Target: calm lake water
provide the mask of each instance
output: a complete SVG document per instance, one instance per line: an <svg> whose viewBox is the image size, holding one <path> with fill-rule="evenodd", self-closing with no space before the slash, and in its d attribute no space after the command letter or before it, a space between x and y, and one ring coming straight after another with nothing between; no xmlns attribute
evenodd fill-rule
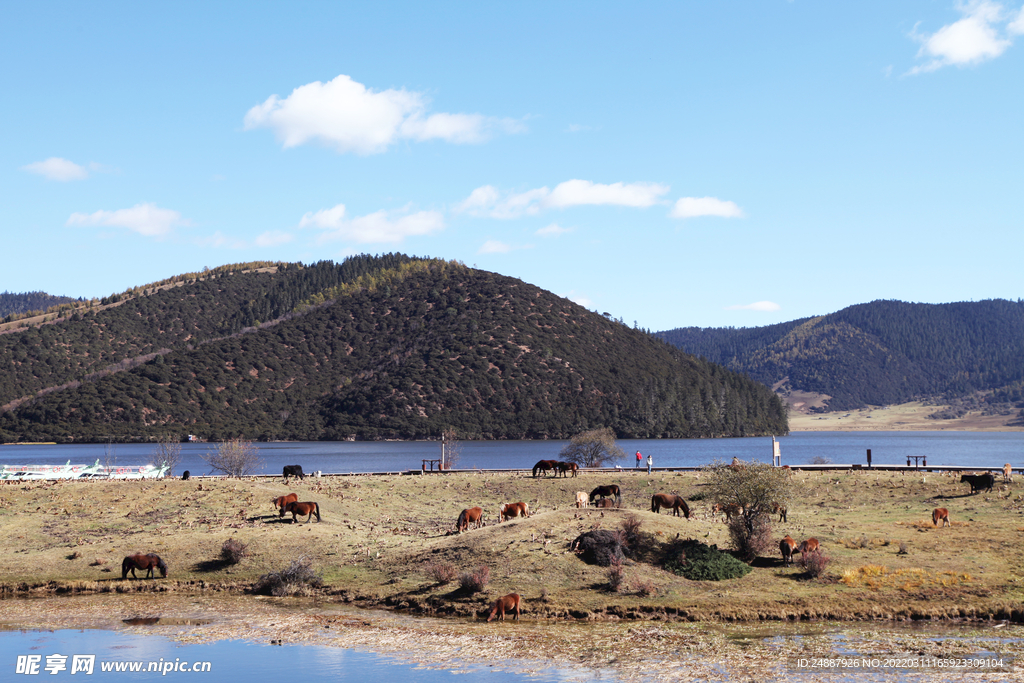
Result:
<svg viewBox="0 0 1024 683"><path fill-rule="evenodd" d="M866 450L871 448L873 464L906 464L907 456L926 456L929 466L956 465L978 467L1024 466L1024 432L971 432L923 431L915 432L798 432L779 438L783 464L807 464L819 456L837 464L866 463ZM257 444L263 464L257 474L279 474L284 465L301 464L306 472L320 470L326 473L372 472L395 472L420 468L423 459L440 457L440 442L410 441L406 442L286 442ZM633 468L637 451L652 455L655 467L698 467L716 460L731 461L733 457L771 463L771 437L752 438L706 439L622 440L617 443L628 455L619 465ZM90 464L99 459L103 464L146 465L153 457L154 446L134 444L122 445L83 444L79 445L0 445L0 465L47 464ZM459 443L461 451L456 467L485 469L530 468L540 459L555 459L567 441L467 441ZM193 474L212 473L203 457L216 449L217 444L183 443L182 460L175 473L188 469Z"/></svg>

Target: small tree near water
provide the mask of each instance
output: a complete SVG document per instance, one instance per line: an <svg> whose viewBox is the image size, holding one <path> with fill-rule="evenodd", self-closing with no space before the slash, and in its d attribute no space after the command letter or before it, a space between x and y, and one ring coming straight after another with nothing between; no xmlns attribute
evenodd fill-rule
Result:
<svg viewBox="0 0 1024 683"><path fill-rule="evenodd" d="M221 472L230 477L241 477L250 475L256 472L263 464L258 454L258 449L252 441L240 439L232 439L218 444L216 451L202 457L213 469Z"/></svg>
<svg viewBox="0 0 1024 683"><path fill-rule="evenodd" d="M560 453L560 457L563 461L572 462L582 467L601 467L608 463L625 457L624 451L616 445L614 432L609 428L601 428L580 433L573 437L570 442Z"/></svg>

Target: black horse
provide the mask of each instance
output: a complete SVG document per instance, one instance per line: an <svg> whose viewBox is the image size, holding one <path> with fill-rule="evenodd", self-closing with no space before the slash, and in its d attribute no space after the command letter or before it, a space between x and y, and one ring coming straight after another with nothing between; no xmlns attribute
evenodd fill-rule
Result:
<svg viewBox="0 0 1024 683"><path fill-rule="evenodd" d="M970 484L972 490L972 494L983 489L991 491L995 482L995 477L991 472L978 475L963 474L961 478L961 483L966 482Z"/></svg>
<svg viewBox="0 0 1024 683"><path fill-rule="evenodd" d="M301 465L292 465L290 466L284 466L283 471L283 477L287 483L288 477L297 477L304 481L304 474Z"/></svg>
<svg viewBox="0 0 1024 683"><path fill-rule="evenodd" d="M621 504L621 496L619 486L615 484L612 484L607 486L600 486L596 488L590 493L589 500L592 504L597 497L614 497L616 504Z"/></svg>

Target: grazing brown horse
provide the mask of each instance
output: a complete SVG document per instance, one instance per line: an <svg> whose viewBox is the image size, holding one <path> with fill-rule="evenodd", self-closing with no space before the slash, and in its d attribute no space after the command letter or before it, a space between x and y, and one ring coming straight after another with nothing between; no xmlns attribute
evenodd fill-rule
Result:
<svg viewBox="0 0 1024 683"><path fill-rule="evenodd" d="M1003 476L1004 482L1012 482L1012 468L1011 464L1005 463L1003 468Z"/></svg>
<svg viewBox="0 0 1024 683"><path fill-rule="evenodd" d="M671 509L673 516L679 516L680 512L688 519L690 518L690 511L688 506L683 498L678 495L659 493L652 496L651 505L651 512L658 513L661 507Z"/></svg>
<svg viewBox="0 0 1024 683"><path fill-rule="evenodd" d="M797 550L797 542L788 535L780 541L780 550L785 564L793 564L793 555Z"/></svg>
<svg viewBox="0 0 1024 683"><path fill-rule="evenodd" d="M563 477L567 476L567 472L571 472L573 477L576 477L578 473L578 465L573 462L556 462L556 477L559 473Z"/></svg>
<svg viewBox="0 0 1024 683"><path fill-rule="evenodd" d="M296 523L298 515L307 514L307 524L311 521L313 514L315 514L318 522L322 522L318 503L314 502L301 502L293 501L286 504L281 515L283 517L285 513L291 512L293 516L293 523Z"/></svg>
<svg viewBox="0 0 1024 683"><path fill-rule="evenodd" d="M545 477L548 471L555 471L558 461L552 460L540 460L533 466L533 477L537 476L538 471L543 472Z"/></svg>
<svg viewBox="0 0 1024 683"><path fill-rule="evenodd" d="M468 529L470 524L474 524L478 527L482 525L483 519L483 509L480 507L474 507L463 510L458 517L456 524L456 528L459 533Z"/></svg>
<svg viewBox="0 0 1024 683"><path fill-rule="evenodd" d="M615 484L605 486L599 486L592 491L589 496L589 500L592 504L596 498L613 497L616 499L616 503L621 503L621 496L619 486Z"/></svg>
<svg viewBox="0 0 1024 683"><path fill-rule="evenodd" d="M514 612L513 620L518 620L520 615L520 603L521 599L519 594L513 593L497 599L494 604L487 619L487 623L491 621L496 617L501 620L505 620L505 614L506 610Z"/></svg>
<svg viewBox="0 0 1024 683"><path fill-rule="evenodd" d="M143 570L147 570L146 578L154 578L154 568L159 569L162 577L166 578L167 574L167 566L165 562L155 554L137 554L125 557L122 563L122 579L126 579L130 570L133 578L138 578L135 572L136 569Z"/></svg>
<svg viewBox="0 0 1024 683"><path fill-rule="evenodd" d="M788 522L788 516L787 507L782 505L778 503L773 504L772 514L779 514L779 522Z"/></svg>
<svg viewBox="0 0 1024 683"><path fill-rule="evenodd" d="M299 501L297 493L289 493L289 494L277 497L272 499L272 503L275 507L280 509L280 517L283 517L285 513L285 508L288 503Z"/></svg>
<svg viewBox="0 0 1024 683"><path fill-rule="evenodd" d="M506 504L501 507L499 517L501 522L517 517L521 517L525 518L529 517L529 510L528 505L524 502L519 502Z"/></svg>
<svg viewBox="0 0 1024 683"><path fill-rule="evenodd" d="M588 507L589 503L588 497L586 493L581 491L576 492L576 497L575 504L577 508Z"/></svg>
<svg viewBox="0 0 1024 683"><path fill-rule="evenodd" d="M744 508L736 504L715 504L712 509L714 513L720 512L724 512L727 522L734 516L744 514Z"/></svg>
<svg viewBox="0 0 1024 683"><path fill-rule="evenodd" d="M819 541L814 537L802 541L797 550L804 558L808 553L818 551L820 547Z"/></svg>
<svg viewBox="0 0 1024 683"><path fill-rule="evenodd" d="M938 526L939 519L943 521L943 527L947 526L951 526L948 509L942 508L935 508L932 515L933 521L933 526Z"/></svg>

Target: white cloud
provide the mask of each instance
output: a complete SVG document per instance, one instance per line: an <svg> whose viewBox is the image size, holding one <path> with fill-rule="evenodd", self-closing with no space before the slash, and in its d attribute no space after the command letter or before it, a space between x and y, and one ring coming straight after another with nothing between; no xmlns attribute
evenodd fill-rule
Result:
<svg viewBox="0 0 1024 683"><path fill-rule="evenodd" d="M318 238L318 242L346 240L362 243L398 243L403 241L406 237L428 235L444 229L444 219L442 213L435 211L423 211L409 214L382 210L367 215L349 219L345 218L346 209L342 203L332 208L305 214L300 221L299 228L314 227L323 229L324 233Z"/></svg>
<svg viewBox="0 0 1024 683"><path fill-rule="evenodd" d="M495 187L489 185L476 188L468 198L454 208L455 213L468 213L475 216L503 219L517 218L523 215L534 215L547 208L563 208L586 205L613 205L637 208L645 208L659 202L662 195L669 191L669 187L661 184L641 182L628 184L623 183L601 184L583 180L574 179L558 184L553 191L546 186L519 193L502 193Z"/></svg>
<svg viewBox="0 0 1024 683"><path fill-rule="evenodd" d="M570 206L587 205L614 205L641 208L648 207L658 202L661 196L669 191L669 186L653 183L631 183L598 184L588 181L573 179L559 184L543 202L546 206L562 208Z"/></svg>
<svg viewBox="0 0 1024 683"><path fill-rule="evenodd" d="M763 312L771 312L780 310L782 308L779 304L769 301L761 301L744 305L735 305L724 308L726 310L747 310Z"/></svg>
<svg viewBox="0 0 1024 683"><path fill-rule="evenodd" d="M567 228L559 226L556 222L549 225L536 231L536 234L543 237L554 237L574 231L574 228Z"/></svg>
<svg viewBox="0 0 1024 683"><path fill-rule="evenodd" d="M673 218L685 219L703 216L714 216L728 218L739 218L745 215L741 208L732 201L726 201L711 197L685 197L676 201L670 213Z"/></svg>
<svg viewBox="0 0 1024 683"><path fill-rule="evenodd" d="M577 304L586 308L591 309L593 305L593 301L587 297L581 294L577 294L574 289L567 294L561 295Z"/></svg>
<svg viewBox="0 0 1024 683"><path fill-rule="evenodd" d="M512 251L512 246L496 240L487 240L480 248L477 253L480 254L507 253Z"/></svg>
<svg viewBox="0 0 1024 683"><path fill-rule="evenodd" d="M933 34L919 34L915 31L910 35L922 44L917 56L929 61L910 70L909 75L934 71L944 66L969 66L999 57L1012 43L1012 36L1024 34L1024 8L1014 13L1008 13L1003 5L987 0L974 0L966 3L958 3L956 8L964 16L960 20L942 27Z"/></svg>
<svg viewBox="0 0 1024 683"><path fill-rule="evenodd" d="M300 86L284 99L274 95L248 111L244 119L245 129L271 128L286 149L317 140L341 153L352 152L365 155L383 152L392 144L401 139L421 141L439 139L458 144L479 143L489 138L496 129L506 132L521 132L523 124L509 119L499 119L476 114L426 113L426 98L420 93L393 89L374 91L342 74L325 84L319 81Z"/></svg>
<svg viewBox="0 0 1024 683"><path fill-rule="evenodd" d="M72 226L105 226L126 228L146 236L163 237L169 234L176 225L191 225L190 221L182 218L180 213L173 210L160 208L151 203L141 203L131 208L112 211L99 210L91 214L73 213L65 225Z"/></svg>
<svg viewBox="0 0 1024 683"><path fill-rule="evenodd" d="M257 237L255 241L256 246L261 247L270 247L277 246L291 242L294 237L291 233L280 231L266 231Z"/></svg>
<svg viewBox="0 0 1024 683"><path fill-rule="evenodd" d="M52 157L43 161L31 163L20 168L26 171L43 176L49 180L64 181L82 180L88 178L88 172L84 167L63 158Z"/></svg>

